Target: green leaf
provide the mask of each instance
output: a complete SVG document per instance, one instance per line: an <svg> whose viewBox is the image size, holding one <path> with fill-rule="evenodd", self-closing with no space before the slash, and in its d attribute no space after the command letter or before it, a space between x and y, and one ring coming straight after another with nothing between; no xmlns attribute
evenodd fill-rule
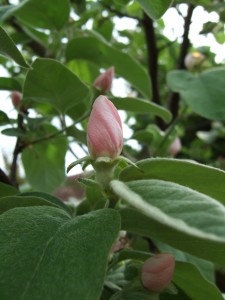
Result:
<svg viewBox="0 0 225 300"><path fill-rule="evenodd" d="M0 183L0 189L1 193L0 194L0 198L7 196L9 196L16 195L18 192L18 190L14 187L8 184L1 182Z"/></svg>
<svg viewBox="0 0 225 300"><path fill-rule="evenodd" d="M38 206L57 206L57 205L39 197L29 196L24 197L22 196L16 195L18 196L12 196L4 197L0 198L0 214L4 213L9 210L17 207L21 207Z"/></svg>
<svg viewBox="0 0 225 300"><path fill-rule="evenodd" d="M129 291L122 291L117 293L110 298L110 300L159 300L158 295L151 294L147 292L141 291L131 291L127 290Z"/></svg>
<svg viewBox="0 0 225 300"><path fill-rule="evenodd" d="M1 258L0 263L0 299L7 299L18 299L50 299L59 300L66 299L89 300L98 300L101 292L104 280L108 257L112 244L117 237L120 226L119 215L115 210L107 209L101 210L79 217L72 219L61 209L50 207L30 207L28 208L15 208L1 215L0 220L0 235L1 245L0 254Z"/></svg>
<svg viewBox="0 0 225 300"><path fill-rule="evenodd" d="M149 77L146 70L135 60L127 54L114 48L103 39L99 39L95 37L81 37L71 40L68 44L66 50L66 54L67 60L80 59L84 59L96 63L99 67L103 67L107 68L113 65L115 69L116 74L120 75L128 81L135 87L147 98L151 98L151 85Z"/></svg>
<svg viewBox="0 0 225 300"><path fill-rule="evenodd" d="M0 78L0 90L17 91L22 91L22 87L21 86L17 80L13 78L1 77Z"/></svg>
<svg viewBox="0 0 225 300"><path fill-rule="evenodd" d="M144 100L144 99L129 97L123 98L117 97L115 98L109 97L112 102L114 103L117 108L117 109L121 109L137 113L146 114L150 114L155 115L161 117L164 121L168 122L171 121L171 114L167 109L152 102Z"/></svg>
<svg viewBox="0 0 225 300"><path fill-rule="evenodd" d="M13 14L15 16L24 23L30 25L34 27L48 29L56 29L58 30L62 28L67 21L69 17L70 7L68 0L47 0L49 1L41 0L38 1L34 0L25 0L14 9Z"/></svg>
<svg viewBox="0 0 225 300"><path fill-rule="evenodd" d="M115 193L137 210L125 209L121 209L122 229L134 232L142 235L160 240L176 248L202 258L225 266L224 256L225 246L225 234L224 230L225 222L225 207L218 202L211 198L188 188L173 183L160 180L140 180L127 183L126 185L119 181L115 180L111 182L111 186Z"/></svg>
<svg viewBox="0 0 225 300"><path fill-rule="evenodd" d="M32 196L41 198L46 200L59 208L62 208L70 214L71 214L71 210L70 207L65 204L64 203L62 200L60 200L54 196L46 193L40 192L25 192L27 193L22 193L17 196L28 197Z"/></svg>
<svg viewBox="0 0 225 300"><path fill-rule="evenodd" d="M17 128L7 128L3 130L2 129L1 133L8 136L23 137L24 137L26 133L23 129Z"/></svg>
<svg viewBox="0 0 225 300"><path fill-rule="evenodd" d="M24 86L24 100L27 101L31 100L43 103L47 103L53 105L57 110L63 114L67 112L71 109L76 110L80 103L82 105L90 100L90 92L88 88L85 84L81 82L79 78L63 65L55 60L47 59L36 59L32 65L32 69L27 73L27 75Z"/></svg>
<svg viewBox="0 0 225 300"><path fill-rule="evenodd" d="M135 168L131 166L123 170L120 175L120 179L123 181L128 181L136 179L160 179L177 183L191 188L218 200L224 204L225 204L225 191L224 187L225 177L225 172L219 169L208 166L203 165L191 160L172 159L162 158L151 158L153 159L148 159L137 162L137 166L140 168L140 172Z"/></svg>
<svg viewBox="0 0 225 300"><path fill-rule="evenodd" d="M137 1L141 6L146 13L147 13L150 18L155 19L159 19L166 11L170 6L172 4L173 0L137 0Z"/></svg>
<svg viewBox="0 0 225 300"><path fill-rule="evenodd" d="M95 64L89 61L84 60L80 59L75 59L77 60L72 60L68 62L67 67L78 76L81 80L90 84L92 84L99 75L99 67Z"/></svg>
<svg viewBox="0 0 225 300"><path fill-rule="evenodd" d="M205 260L203 260L197 257L184 252L178 250L168 245L158 241L154 240L153 242L160 251L161 252L169 253L173 255L174 256L176 261L178 261L190 263L196 266L203 276L209 281L213 283L215 282L215 267L213 263Z"/></svg>
<svg viewBox="0 0 225 300"><path fill-rule="evenodd" d="M168 84L173 91L180 93L182 98L187 104L191 109L194 112L206 118L213 120L225 120L225 109L224 88L224 84L225 68L213 68L215 69L208 70L196 75L186 71L173 71L168 74L167 80Z"/></svg>
<svg viewBox="0 0 225 300"><path fill-rule="evenodd" d="M27 68L29 68L29 65L27 64L19 50L17 48L13 41L3 28L0 25L0 54L1 54L12 59L18 64L22 67Z"/></svg>
<svg viewBox="0 0 225 300"><path fill-rule="evenodd" d="M65 137L59 136L54 139L43 141L26 148L22 153L22 160L26 175L28 181L34 189L44 192L51 192L58 188L61 183L65 180L65 157L67 149L67 141ZM48 135L52 133L56 132L55 128L51 126L46 126L46 131Z"/></svg>
<svg viewBox="0 0 225 300"><path fill-rule="evenodd" d="M204 299L223 300L223 296L215 285L205 279L194 265L187 263L180 262L176 262L175 274L174 275L173 280L177 286L181 288L190 298L191 299L206 300Z"/></svg>
<svg viewBox="0 0 225 300"><path fill-rule="evenodd" d="M8 125L10 123L10 119L8 117L6 113L0 110L0 126L4 125Z"/></svg>

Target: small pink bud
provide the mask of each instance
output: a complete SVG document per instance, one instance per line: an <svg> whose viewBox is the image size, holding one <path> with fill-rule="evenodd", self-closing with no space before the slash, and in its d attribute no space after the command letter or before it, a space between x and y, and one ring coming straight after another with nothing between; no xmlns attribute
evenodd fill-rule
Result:
<svg viewBox="0 0 225 300"><path fill-rule="evenodd" d="M197 51L194 52L190 53L189 53L186 55L185 60L184 62L186 67L188 70L192 70L201 65L205 58L205 56L201 53Z"/></svg>
<svg viewBox="0 0 225 300"><path fill-rule="evenodd" d="M94 83L94 86L100 88L103 92L107 92L111 89L112 83L114 76L114 67L111 67L108 69L103 73L97 77Z"/></svg>
<svg viewBox="0 0 225 300"><path fill-rule="evenodd" d="M170 155L175 156L180 152L181 148L182 147L181 142L179 137L176 137L174 141L171 144L169 148L169 151Z"/></svg>
<svg viewBox="0 0 225 300"><path fill-rule="evenodd" d="M87 139L89 151L90 155L94 158L101 157L108 157L113 159L117 157L121 153L123 145L123 138L122 123L119 115L117 110L111 101L104 96L100 95L95 101L92 108L87 127Z"/></svg>
<svg viewBox="0 0 225 300"><path fill-rule="evenodd" d="M153 256L144 262L141 272L141 279L143 284L145 288L149 289L150 291L159 292L167 287L170 283L172 279L174 271L175 266L175 262L174 257L170 254L165 254L158 254Z"/></svg>
<svg viewBox="0 0 225 300"><path fill-rule="evenodd" d="M11 93L11 98L12 104L13 104L15 108L18 108L19 107L22 96L22 94L20 92L14 91Z"/></svg>

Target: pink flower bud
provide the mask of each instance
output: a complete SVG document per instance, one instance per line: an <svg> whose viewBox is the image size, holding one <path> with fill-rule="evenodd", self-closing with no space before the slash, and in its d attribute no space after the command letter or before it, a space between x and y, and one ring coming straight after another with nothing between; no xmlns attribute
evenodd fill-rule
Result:
<svg viewBox="0 0 225 300"><path fill-rule="evenodd" d="M90 155L94 158L101 157L108 157L113 159L117 157L121 153L123 145L123 138L122 125L120 117L117 110L111 101L106 98L107 97L100 95L95 101L93 105L92 111L89 118L87 129L87 139L89 151Z"/></svg>
<svg viewBox="0 0 225 300"><path fill-rule="evenodd" d="M145 288L149 289L150 291L159 292L167 287L170 283L172 279L174 271L175 266L175 262L174 257L170 254L165 254L158 254L153 256L144 262L141 272L141 279L143 284Z"/></svg>
<svg viewBox="0 0 225 300"><path fill-rule="evenodd" d="M171 144L169 148L169 151L170 155L175 156L180 152L181 148L182 147L181 142L179 137L176 137L174 141Z"/></svg>
<svg viewBox="0 0 225 300"><path fill-rule="evenodd" d="M12 104L13 104L15 108L19 107L21 98L22 98L22 94L20 92L14 91L11 93L11 98Z"/></svg>
<svg viewBox="0 0 225 300"><path fill-rule="evenodd" d="M111 67L108 69L103 73L97 77L94 83L94 86L99 88L104 92L106 92L110 90L111 88L114 75L114 67Z"/></svg>
<svg viewBox="0 0 225 300"><path fill-rule="evenodd" d="M188 53L185 58L185 62L184 60L185 65L188 70L192 70L201 65L205 58L205 56L201 53L197 51L196 51L192 53Z"/></svg>

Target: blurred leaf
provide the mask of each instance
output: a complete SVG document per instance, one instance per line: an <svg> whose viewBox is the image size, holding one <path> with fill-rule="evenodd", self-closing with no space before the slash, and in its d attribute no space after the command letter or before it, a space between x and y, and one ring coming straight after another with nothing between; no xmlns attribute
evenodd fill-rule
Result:
<svg viewBox="0 0 225 300"><path fill-rule="evenodd" d="M108 257L112 244L116 238L118 233L120 224L118 213L114 210L109 209L101 210L73 219L71 219L65 211L52 207L28 207L24 208L16 208L8 211L1 215L0 220L0 235L1 245L0 254L1 258L0 263L0 295L1 299L15 299L15 294L17 299L52 299L56 300L69 299L75 299L98 300L103 286Z"/></svg>
<svg viewBox="0 0 225 300"><path fill-rule="evenodd" d="M152 102L144 100L144 99L129 97L123 98L117 97L113 98L109 97L112 102L114 103L117 108L117 109L121 109L137 113L145 114L145 113L158 116L161 117L164 121L169 122L171 119L171 114L167 109Z"/></svg>
<svg viewBox="0 0 225 300"><path fill-rule="evenodd" d="M71 40L68 44L66 50L66 54L67 60L80 59L85 59L92 62L96 63L99 67L103 67L107 68L114 65L116 74L123 77L139 90L146 98L151 98L151 85L149 77L146 70L135 60L127 54L114 48L102 38L103 39L99 39L95 37L81 37Z"/></svg>
<svg viewBox="0 0 225 300"><path fill-rule="evenodd" d="M39 143L33 145L23 150L22 155L22 160L26 175L28 181L34 189L44 192L51 192L55 190L65 179L65 156L67 149L67 141L65 137L59 136L55 138L48 141L48 139ZM47 136L56 132L57 132L55 128L51 126L46 126Z"/></svg>
<svg viewBox="0 0 225 300"><path fill-rule="evenodd" d="M180 93L182 98L190 107L192 111L206 118L213 120L225 120L225 109L224 86L225 68L215 68L210 70L205 71L200 74L194 75L192 73L185 71L173 71L168 73L167 82L171 89L175 92Z"/></svg>
<svg viewBox="0 0 225 300"><path fill-rule="evenodd" d="M14 196L9 196L0 198L0 214L4 213L9 210L17 207L21 207L40 206L53 206L57 207L57 205L45 200L45 199L33 196L29 196L25 197L18 195Z"/></svg>
<svg viewBox="0 0 225 300"><path fill-rule="evenodd" d="M68 0L47 0L49 1L41 0L37 1L35 0L24 0L14 9L13 14L15 16L24 23L28 23L27 24L37 28L52 29L61 29L67 21L69 17L70 7Z"/></svg>
<svg viewBox="0 0 225 300"><path fill-rule="evenodd" d="M13 5L2 5L0 8L0 23L1 23L7 19L8 15L9 17L11 13L15 6Z"/></svg>
<svg viewBox="0 0 225 300"><path fill-rule="evenodd" d="M163 180L170 181L183 185L207 195L218 200L225 205L225 191L224 187L225 177L225 172L219 169L208 166L203 165L191 160L169 159L165 158L153 158L140 161L135 164L140 168L141 172L139 172L137 168L130 166L123 170L120 175L120 180L127 181L141 179L159 179Z"/></svg>
<svg viewBox="0 0 225 300"><path fill-rule="evenodd" d="M138 291L129 291L124 290L126 291L122 291L115 294L109 299L112 300L157 300L156 296L149 293L150 292Z"/></svg>
<svg viewBox="0 0 225 300"><path fill-rule="evenodd" d="M1 133L8 136L23 137L25 136L26 132L23 130L19 128L7 128L3 130L2 129Z"/></svg>
<svg viewBox="0 0 225 300"><path fill-rule="evenodd" d="M174 275L173 280L177 286L178 286L192 299L204 300L207 299L219 300L223 300L223 297L219 290L215 285L208 281L203 277L199 271L193 264L178 262L176 262L176 266Z"/></svg>
<svg viewBox="0 0 225 300"><path fill-rule="evenodd" d="M10 119L8 117L6 113L0 110L0 126L4 125L8 125L10 123Z"/></svg>
<svg viewBox="0 0 225 300"><path fill-rule="evenodd" d="M22 91L22 87L21 86L17 80L13 78L1 77L0 78L0 90L16 91L20 91L20 92Z"/></svg>
<svg viewBox="0 0 225 300"><path fill-rule="evenodd" d="M155 19L159 19L166 11L170 6L172 4L173 0L137 0L145 12L148 14L150 18Z"/></svg>
<svg viewBox="0 0 225 300"><path fill-rule="evenodd" d="M0 54L1 54L12 59L18 64L22 67L27 68L29 68L29 66L18 49L17 48L13 41L3 28L0 25Z"/></svg>
<svg viewBox="0 0 225 300"><path fill-rule="evenodd" d="M90 92L87 86L73 73L67 68L65 66L54 60L48 59L36 59L32 65L32 69L27 73L27 75L24 86L24 97L23 101L27 101L31 100L43 103L47 103L52 105L60 112L64 114L70 110L70 109L79 111L80 104L83 107L90 98ZM86 107L84 107L84 111L86 112Z"/></svg>
<svg viewBox="0 0 225 300"><path fill-rule="evenodd" d="M87 82L91 84L93 84L93 83L99 74L99 67L95 64L91 62L80 59L75 59L77 60L73 60L69 61L67 65L69 69L77 75L82 81Z"/></svg>
<svg viewBox="0 0 225 300"><path fill-rule="evenodd" d="M72 137L81 142L82 144L86 145L87 143L87 135L85 131L81 130L80 130L73 125L73 126L68 127L66 131L67 135Z"/></svg>
<svg viewBox="0 0 225 300"><path fill-rule="evenodd" d="M0 198L7 196L11 196L15 195L19 192L16 188L11 185L1 182L0 183Z"/></svg>
<svg viewBox="0 0 225 300"><path fill-rule="evenodd" d="M225 246L225 234L224 230L225 222L225 207L215 200L205 195L180 185L170 182L159 180L142 180L132 181L125 184L119 181L111 181L111 186L114 192L136 210L128 209L121 209L122 230L130 231L148 237L157 239L183 251L218 264L225 266L224 256Z"/></svg>

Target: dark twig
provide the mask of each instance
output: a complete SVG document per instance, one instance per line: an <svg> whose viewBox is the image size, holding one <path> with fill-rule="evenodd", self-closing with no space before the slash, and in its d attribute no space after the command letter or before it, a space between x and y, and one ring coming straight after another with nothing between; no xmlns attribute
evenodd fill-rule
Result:
<svg viewBox="0 0 225 300"><path fill-rule="evenodd" d="M188 49L190 45L189 37L189 33L191 22L191 20L195 6L193 4L189 4L187 15L184 20L185 20L184 27L183 39L180 50L180 54L178 60L177 69L181 69L179 70L185 69L184 59L188 52ZM172 93L170 96L169 104L169 108L173 116L173 120L175 119L178 113L179 108L179 104L180 96L178 93Z"/></svg>
<svg viewBox="0 0 225 300"><path fill-rule="evenodd" d="M2 169L0 167L0 182L13 186L15 185L12 183L12 182Z"/></svg>
<svg viewBox="0 0 225 300"><path fill-rule="evenodd" d="M153 20L145 13L144 12L144 17L142 21L142 23L145 34L147 49L148 71L151 79L152 89L152 101L160 105L160 97L158 81L158 52L156 40L155 30ZM162 119L160 118L156 118L156 122L160 128L164 128L164 123Z"/></svg>
<svg viewBox="0 0 225 300"><path fill-rule="evenodd" d="M17 181L16 175L17 171L17 163L19 155L21 152L23 148L22 143L21 137L18 137L16 143L13 154L13 158L10 170L9 178L13 184L13 185L18 186ZM18 128L24 130L24 128L23 124L24 118L23 114L19 113L18 116L17 120L17 124Z"/></svg>

